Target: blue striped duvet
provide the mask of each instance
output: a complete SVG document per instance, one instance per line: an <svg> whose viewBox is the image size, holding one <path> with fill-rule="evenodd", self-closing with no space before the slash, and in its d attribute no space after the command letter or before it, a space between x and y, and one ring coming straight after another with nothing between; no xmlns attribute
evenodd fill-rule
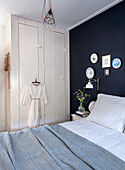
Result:
<svg viewBox="0 0 125 170"><path fill-rule="evenodd" d="M0 170L56 170L60 169L65 170L75 169L78 170L88 170L92 169L101 170L125 170L125 162L124 162L104 149L77 135L59 125L56 125L52 128L46 125L47 126L40 127L33 129L25 129L19 132L5 133L0 134Z"/></svg>

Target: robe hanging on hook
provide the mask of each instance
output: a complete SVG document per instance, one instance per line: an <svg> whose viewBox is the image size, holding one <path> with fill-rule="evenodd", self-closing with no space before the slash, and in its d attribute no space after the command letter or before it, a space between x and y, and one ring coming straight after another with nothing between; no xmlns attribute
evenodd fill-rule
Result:
<svg viewBox="0 0 125 170"><path fill-rule="evenodd" d="M45 11L46 0L44 0L43 8L42 13L42 19L43 25L48 27L51 28L55 27L56 25L53 13L52 8L51 0L49 0L49 12L48 10L47 15ZM43 18L44 16L44 20Z"/></svg>

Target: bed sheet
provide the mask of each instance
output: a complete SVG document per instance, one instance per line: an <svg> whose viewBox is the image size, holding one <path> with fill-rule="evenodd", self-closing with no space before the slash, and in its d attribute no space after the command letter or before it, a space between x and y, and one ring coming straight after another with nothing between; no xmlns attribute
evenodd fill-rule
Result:
<svg viewBox="0 0 125 170"><path fill-rule="evenodd" d="M61 123L60 125L77 134L102 147L109 151L113 154L115 155L125 162L125 134L111 129L105 127L92 122L88 121L85 119L82 119L78 120L69 122Z"/></svg>

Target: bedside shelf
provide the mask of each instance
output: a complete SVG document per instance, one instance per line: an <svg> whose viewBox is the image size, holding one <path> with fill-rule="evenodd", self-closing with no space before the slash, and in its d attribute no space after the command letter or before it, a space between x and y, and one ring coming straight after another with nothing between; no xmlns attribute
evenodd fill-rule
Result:
<svg viewBox="0 0 125 170"><path fill-rule="evenodd" d="M83 113L83 116L74 114L71 114L72 120L73 121L80 119L81 119L85 118L90 114L89 113L90 112L84 112L87 113L89 114L87 114L84 115Z"/></svg>

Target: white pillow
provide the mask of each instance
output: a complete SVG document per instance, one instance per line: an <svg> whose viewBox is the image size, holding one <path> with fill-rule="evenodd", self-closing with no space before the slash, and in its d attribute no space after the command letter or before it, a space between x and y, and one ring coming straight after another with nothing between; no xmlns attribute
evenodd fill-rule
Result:
<svg viewBox="0 0 125 170"><path fill-rule="evenodd" d="M92 112L93 109L95 104L95 101L92 101L89 105L88 107L90 112Z"/></svg>
<svg viewBox="0 0 125 170"><path fill-rule="evenodd" d="M90 114L86 119L87 120L94 122L109 128L122 132L124 131L125 119L125 98L123 97L111 96L113 95L98 94L97 101L95 103L94 108L93 108L91 113Z"/></svg>

